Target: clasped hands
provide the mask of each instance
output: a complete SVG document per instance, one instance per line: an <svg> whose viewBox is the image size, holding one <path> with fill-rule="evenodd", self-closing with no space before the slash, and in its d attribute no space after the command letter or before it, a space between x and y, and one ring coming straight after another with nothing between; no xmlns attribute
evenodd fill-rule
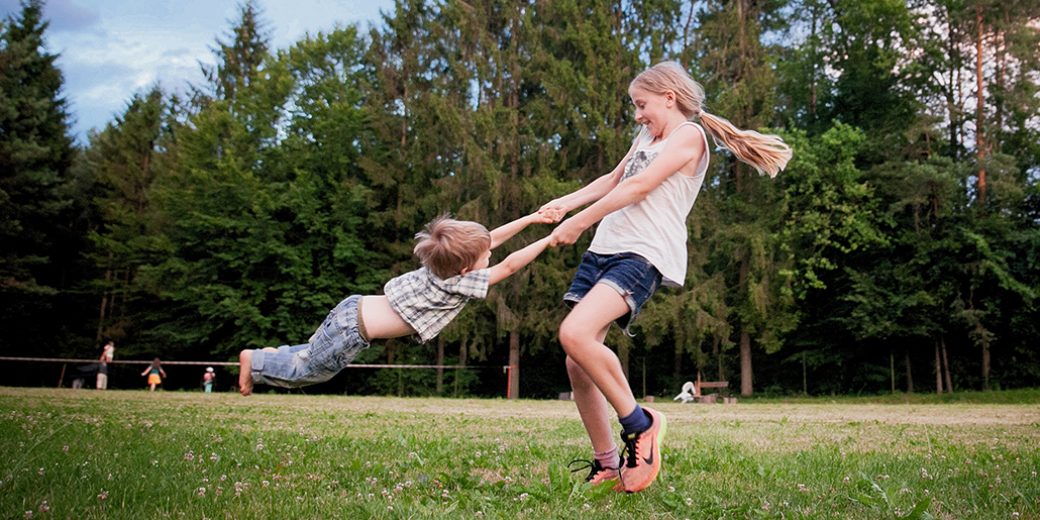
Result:
<svg viewBox="0 0 1040 520"><path fill-rule="evenodd" d="M574 218L570 218L557 226L552 232L550 237L549 247L574 244L587 227L580 224ZM537 213L542 216L552 223L559 222L566 215L567 211L556 199L547 203L540 208Z"/></svg>

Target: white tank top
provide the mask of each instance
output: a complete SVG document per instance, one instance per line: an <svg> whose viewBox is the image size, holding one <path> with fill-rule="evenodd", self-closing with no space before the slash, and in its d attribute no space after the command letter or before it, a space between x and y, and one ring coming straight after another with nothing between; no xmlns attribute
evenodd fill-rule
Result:
<svg viewBox="0 0 1040 520"><path fill-rule="evenodd" d="M608 214L599 223L589 250L598 254L615 254L629 252L641 255L659 270L662 275L662 284L680 288L684 283L687 266L687 249L686 245L688 233L686 221L703 183L708 164L708 143L704 130L698 124L687 121L672 130L667 137L653 143L653 138L644 131L636 138L636 149L625 166L622 180L640 174L658 155L667 141L679 127L689 124L696 127L704 140L704 153L695 175L690 176L675 172L642 200Z"/></svg>

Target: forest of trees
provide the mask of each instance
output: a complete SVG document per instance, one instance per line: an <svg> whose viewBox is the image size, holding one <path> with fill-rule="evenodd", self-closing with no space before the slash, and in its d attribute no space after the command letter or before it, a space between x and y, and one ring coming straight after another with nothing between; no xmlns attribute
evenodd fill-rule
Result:
<svg viewBox="0 0 1040 520"><path fill-rule="evenodd" d="M744 127L780 133L795 151L787 170L771 181L716 148L707 180L689 220L689 267L685 288L663 290L648 303L629 338L614 329L607 342L616 348L637 393L673 394L699 371L745 395L946 391L1037 386L1040 376L1040 3L1033 0L783 0L751 1L401 0L371 28L348 25L273 49L261 5L249 0L214 42L215 66L203 68L205 80L175 94L158 85L127 100L123 111L79 145L71 136L69 111L39 0L26 0L0 27L0 356L97 357L103 337L116 339L123 359L231 360L240 349L304 342L331 307L346 295L379 293L385 280L418 265L411 253L414 233L441 211L496 227L614 168L637 133L627 83L644 68L663 59L679 60L706 88L708 110ZM560 300L592 233L574 246L549 251L527 269L493 289L487 301L476 301L431 345L401 340L372 345L356 362L518 366L520 397L548 397L569 389L555 332L566 310ZM339 385L354 392L450 393L502 395L502 371L421 371L357 371ZM553 229L530 228L496 253L497 259Z"/></svg>

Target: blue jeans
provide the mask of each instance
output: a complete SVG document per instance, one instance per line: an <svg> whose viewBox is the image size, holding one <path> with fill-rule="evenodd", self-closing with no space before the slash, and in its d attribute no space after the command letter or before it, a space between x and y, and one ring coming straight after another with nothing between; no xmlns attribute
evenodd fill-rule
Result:
<svg viewBox="0 0 1040 520"><path fill-rule="evenodd" d="M344 300L331 310L327 318L310 339L308 343L292 346L281 346L276 351L254 350L252 360L252 378L254 382L288 388L294 388L328 381L350 363L361 351L369 346L369 342L364 338L359 329L359 312L361 296L353 295Z"/></svg>
<svg viewBox="0 0 1040 520"><path fill-rule="evenodd" d="M627 335L632 336L629 328L644 304L656 291L662 280L662 275L647 259L635 253L623 253L603 255L587 251L584 255L568 291L563 298L565 303L572 307L578 303L597 283L602 283L612 288L622 296L629 308L629 312L614 321Z"/></svg>

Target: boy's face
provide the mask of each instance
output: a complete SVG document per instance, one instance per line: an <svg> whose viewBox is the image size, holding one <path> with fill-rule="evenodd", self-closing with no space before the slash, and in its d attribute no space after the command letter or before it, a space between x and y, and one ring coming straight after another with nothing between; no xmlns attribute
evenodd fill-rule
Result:
<svg viewBox="0 0 1040 520"><path fill-rule="evenodd" d="M487 268L490 264L491 251L489 247L484 252L472 266L468 269L464 270L462 274Z"/></svg>

